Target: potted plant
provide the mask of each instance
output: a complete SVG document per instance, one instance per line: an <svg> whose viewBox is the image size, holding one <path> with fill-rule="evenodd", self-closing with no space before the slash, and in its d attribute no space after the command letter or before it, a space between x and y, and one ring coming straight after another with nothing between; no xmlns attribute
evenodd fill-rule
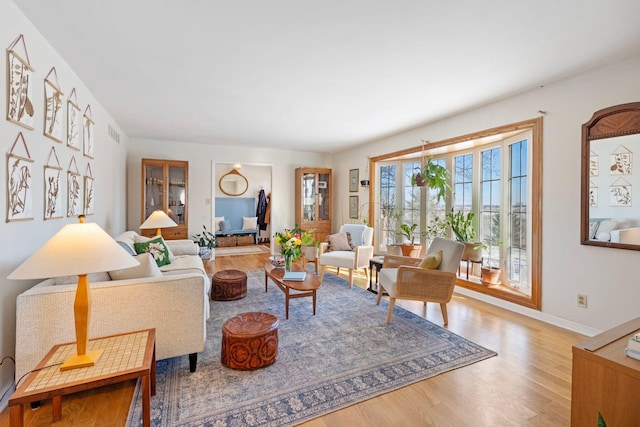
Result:
<svg viewBox="0 0 640 427"><path fill-rule="evenodd" d="M405 256L418 257L420 253L422 246L414 244L415 238L414 232L418 225L414 223L410 225L404 223L400 225L400 232L397 233L397 235L405 237L410 243L403 243L401 246L402 254Z"/></svg>
<svg viewBox="0 0 640 427"><path fill-rule="evenodd" d="M453 208L451 212L447 213L445 220L446 224L450 227L457 240L465 245L465 249L461 258L469 262L480 262L482 259L482 245L478 242L474 242L476 235L476 231L473 225L473 219L475 215L472 211L466 214L460 211L454 212Z"/></svg>
<svg viewBox="0 0 640 427"><path fill-rule="evenodd" d="M300 237L302 244L302 251L304 258L308 261L314 261L318 256L318 249L319 243L316 239L314 234L316 229L308 229L300 232Z"/></svg>
<svg viewBox="0 0 640 427"><path fill-rule="evenodd" d="M483 284L488 285L496 285L500 284L500 280L501 270L499 258L495 259L492 255L491 251L489 251L489 254L482 266L481 269L481 280ZM483 243L478 246L483 249L488 249L490 245L489 243ZM501 239L492 244L495 246L500 246L502 243Z"/></svg>
<svg viewBox="0 0 640 427"><path fill-rule="evenodd" d="M433 162L432 157L429 157L428 161L421 169L417 168L418 172L411 177L411 185L423 186L427 186L436 190L436 194L438 202L444 199L447 190L452 191L448 181L450 176L449 172L445 167Z"/></svg>
<svg viewBox="0 0 640 427"><path fill-rule="evenodd" d="M427 225L426 229L422 234L429 240L427 241L431 241L436 237L445 237L447 233L448 223L447 225L446 219L438 216L431 219L431 222Z"/></svg>
<svg viewBox="0 0 640 427"><path fill-rule="evenodd" d="M198 245L200 247L199 252L199 256L203 259L215 259L215 250L216 238L215 234L211 232L203 224L203 231L200 233L193 236L196 240L195 241Z"/></svg>

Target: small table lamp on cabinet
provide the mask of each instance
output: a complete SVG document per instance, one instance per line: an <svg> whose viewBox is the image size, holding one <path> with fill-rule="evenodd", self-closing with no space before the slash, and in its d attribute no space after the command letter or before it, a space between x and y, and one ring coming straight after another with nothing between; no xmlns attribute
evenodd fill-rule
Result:
<svg viewBox="0 0 640 427"><path fill-rule="evenodd" d="M89 281L87 277L89 273L103 272L137 266L139 262L120 247L113 238L95 223L84 223L84 216L79 217L80 222L66 225L29 258L9 275L7 279L38 279L74 275L78 275L78 279L74 305L74 314L77 354L72 356L64 362L60 369L65 370L93 366L96 360L100 357L102 350L87 351L91 309L91 303Z"/></svg>
<svg viewBox="0 0 640 427"><path fill-rule="evenodd" d="M152 212L139 228L142 229L157 229L156 234L158 236L162 236L161 228L175 227L179 225L169 217L163 210L157 210Z"/></svg>

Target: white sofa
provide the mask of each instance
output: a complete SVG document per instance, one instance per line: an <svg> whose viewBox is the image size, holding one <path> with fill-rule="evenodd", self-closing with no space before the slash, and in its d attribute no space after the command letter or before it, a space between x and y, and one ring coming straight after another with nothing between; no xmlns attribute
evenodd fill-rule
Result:
<svg viewBox="0 0 640 427"><path fill-rule="evenodd" d="M158 360L184 355L189 355L191 373L196 369L197 353L203 351L206 338L206 321L209 316L209 297L210 281L197 254L198 248L194 242L187 240L167 241L167 245L174 256L171 263L160 268L162 272L159 276L110 280L109 273L97 273L89 276L92 302L90 338L149 328L156 328L156 356ZM16 381L33 369L55 344L75 341L73 309L77 278L72 278L72 283L63 284L63 278L50 278L38 284L19 295L16 302ZM127 245L138 236L135 232L126 232L115 238Z"/></svg>

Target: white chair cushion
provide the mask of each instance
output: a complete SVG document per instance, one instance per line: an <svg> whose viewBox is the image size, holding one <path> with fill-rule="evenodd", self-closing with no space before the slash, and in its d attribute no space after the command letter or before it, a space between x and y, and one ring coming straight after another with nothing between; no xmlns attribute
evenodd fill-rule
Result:
<svg viewBox="0 0 640 427"><path fill-rule="evenodd" d="M354 268L355 252L351 251L332 251L321 254L320 259L320 265L326 265L350 269Z"/></svg>
<svg viewBox="0 0 640 427"><path fill-rule="evenodd" d="M390 297L395 297L396 293L396 286L397 280L398 268L382 268L379 273L379 283L383 286L384 290L388 293Z"/></svg>

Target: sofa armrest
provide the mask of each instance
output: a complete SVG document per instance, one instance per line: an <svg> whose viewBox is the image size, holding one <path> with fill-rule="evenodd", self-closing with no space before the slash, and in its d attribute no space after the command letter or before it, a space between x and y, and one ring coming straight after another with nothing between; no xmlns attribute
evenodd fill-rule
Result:
<svg viewBox="0 0 640 427"><path fill-rule="evenodd" d="M373 256L373 252L374 250L373 246L367 246L361 245L363 246L356 246L354 249L355 255L354 266L356 269L359 268L368 267L368 262Z"/></svg>
<svg viewBox="0 0 640 427"><path fill-rule="evenodd" d="M180 239L176 240L165 240L165 242L173 254L177 256L182 255L197 255L199 250L198 245L194 242L190 240L184 239Z"/></svg>

